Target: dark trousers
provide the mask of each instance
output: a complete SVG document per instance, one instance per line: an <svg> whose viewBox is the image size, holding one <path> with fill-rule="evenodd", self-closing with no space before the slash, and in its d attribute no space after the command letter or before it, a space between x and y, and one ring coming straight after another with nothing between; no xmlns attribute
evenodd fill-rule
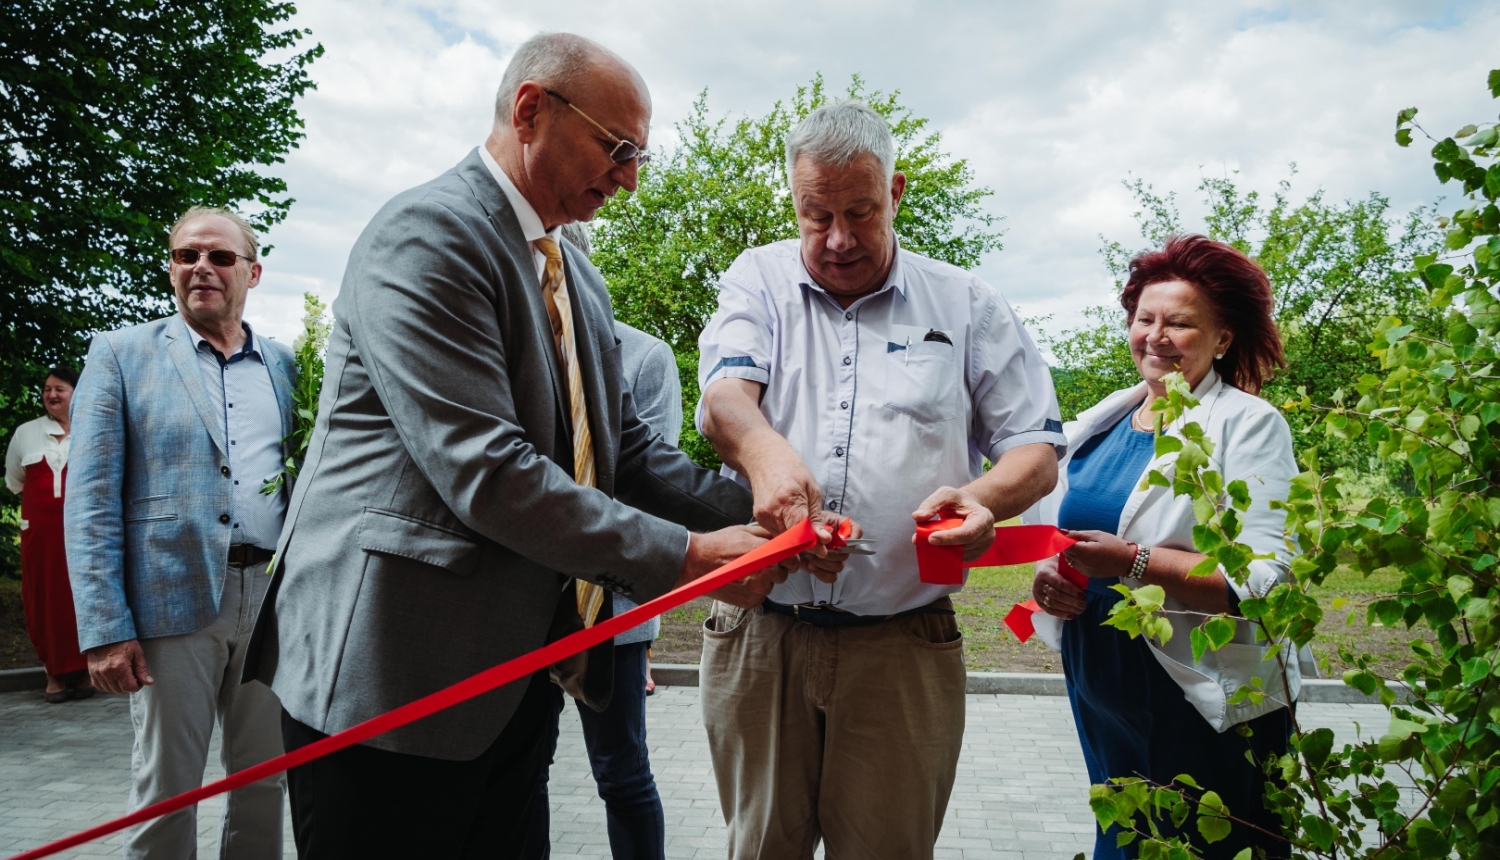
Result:
<svg viewBox="0 0 1500 860"><path fill-rule="evenodd" d="M555 741L547 729L555 720L546 671L533 675L519 707L491 746L473 761L450 761L386 751L357 744L287 772L295 840L301 860L385 857L520 858L538 784ZM282 734L288 752L326 737L293 719L282 710Z"/></svg>
<svg viewBox="0 0 1500 860"><path fill-rule="evenodd" d="M648 641L616 646L613 693L609 708L599 713L578 702L583 735L600 798L605 802L607 829L613 860L661 860L664 856L664 818L662 805L649 764L645 717L645 690ZM527 860L541 860L550 856L550 812L547 790L547 775L544 769L532 810L530 831L523 857ZM566 696L554 685L546 759L550 766L559 732L559 718Z"/></svg>

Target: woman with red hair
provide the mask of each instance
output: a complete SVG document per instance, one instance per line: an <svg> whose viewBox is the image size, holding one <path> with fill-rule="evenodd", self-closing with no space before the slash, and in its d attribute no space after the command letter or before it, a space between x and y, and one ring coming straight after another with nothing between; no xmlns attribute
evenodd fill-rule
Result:
<svg viewBox="0 0 1500 860"><path fill-rule="evenodd" d="M1039 634L1061 653L1073 712L1092 783L1140 775L1162 785L1185 773L1220 796L1237 823L1228 838L1205 847L1204 856L1230 858L1247 846L1257 846L1273 857L1289 854L1277 814L1263 808L1265 779L1258 762L1286 751L1292 721L1288 710L1300 687L1300 670L1289 645L1258 642L1252 623L1240 620L1233 642L1194 661L1189 631L1217 613L1238 614L1239 600L1262 596L1290 576L1283 514L1270 508L1271 499L1284 500L1296 469L1289 427L1276 409L1256 395L1266 378L1284 363L1268 279L1258 265L1233 247L1198 236L1181 236L1132 260L1121 302L1127 314L1129 347L1143 381L1082 412L1066 429L1070 452L1059 467L1059 488L1030 517L1054 522L1078 541L1062 557L1089 581L1082 589L1060 574L1056 557L1038 564L1032 593L1044 611L1035 617ZM1200 403L1163 430L1170 434L1195 421L1215 443L1211 466L1228 482L1243 479L1253 497L1238 540L1271 557L1254 561L1243 586L1218 571L1203 577L1188 574L1205 556L1195 550L1192 533L1196 521L1191 498L1142 481L1151 468L1170 474L1175 456L1154 457L1154 400L1165 393L1164 375L1182 372ZM1165 643L1130 636L1103 623L1122 596L1110 587L1160 585L1174 635ZM1135 856L1135 844L1118 848L1113 827L1097 838L1094 860ZM1239 687L1257 684L1267 694L1260 703L1229 701ZM1191 821L1180 832L1200 840Z"/></svg>

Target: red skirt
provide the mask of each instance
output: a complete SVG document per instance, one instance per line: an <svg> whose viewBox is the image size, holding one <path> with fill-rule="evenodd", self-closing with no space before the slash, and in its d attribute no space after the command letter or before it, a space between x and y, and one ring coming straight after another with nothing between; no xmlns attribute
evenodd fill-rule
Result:
<svg viewBox="0 0 1500 860"><path fill-rule="evenodd" d="M22 595L28 635L48 674L55 676L88 669L86 661L79 649L75 612L65 555L63 517L64 497L54 493L53 473L46 460L27 466L23 491L21 516L26 525L21 534ZM62 478L65 485L67 470L64 466Z"/></svg>

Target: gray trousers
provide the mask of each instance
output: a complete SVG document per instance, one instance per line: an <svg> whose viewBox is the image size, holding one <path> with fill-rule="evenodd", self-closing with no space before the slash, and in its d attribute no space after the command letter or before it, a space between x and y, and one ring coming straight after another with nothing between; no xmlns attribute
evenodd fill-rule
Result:
<svg viewBox="0 0 1500 860"><path fill-rule="evenodd" d="M259 681L241 685L240 676L255 617L269 582L264 563L243 568L228 565L217 619L207 627L187 635L140 640L154 684L131 695L130 707L135 736L132 757L132 785L128 807L133 811L202 785L213 728L217 721L221 734L221 760L227 774L233 773L281 754L280 704L273 692ZM281 858L284 776L277 775L229 793L220 824L219 857L236 860ZM179 860L197 857L197 807L191 807L128 829L125 839L125 857Z"/></svg>

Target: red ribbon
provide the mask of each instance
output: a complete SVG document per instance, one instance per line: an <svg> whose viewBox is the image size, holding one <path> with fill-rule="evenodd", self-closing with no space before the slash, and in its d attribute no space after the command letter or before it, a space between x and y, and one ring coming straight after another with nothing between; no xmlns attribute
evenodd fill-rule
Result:
<svg viewBox="0 0 1500 860"><path fill-rule="evenodd" d="M1081 588L1087 588L1087 577L1069 565L1060 553L1077 542L1052 525L1022 525L997 528L994 542L982 556L973 561L963 561L963 546L943 546L929 544L929 538L933 533L961 526L964 521L962 517L946 516L941 519L918 525L916 544L920 578L923 583L961 585L964 581L963 568L1012 565L1038 561L1055 555L1059 557L1059 572L1071 582ZM1034 600L1028 600L1013 607L1004 619L1007 626L1024 643L1035 633L1032 617L1034 613L1042 611Z"/></svg>
<svg viewBox="0 0 1500 860"><path fill-rule="evenodd" d="M451 686L308 745L195 789L68 837L15 856L10 860L36 860L111 834L138 823L159 817L274 775L413 722L527 676L565 658L570 657L702 595L812 548L819 542L810 522L806 520L742 557L655 600L477 674Z"/></svg>

